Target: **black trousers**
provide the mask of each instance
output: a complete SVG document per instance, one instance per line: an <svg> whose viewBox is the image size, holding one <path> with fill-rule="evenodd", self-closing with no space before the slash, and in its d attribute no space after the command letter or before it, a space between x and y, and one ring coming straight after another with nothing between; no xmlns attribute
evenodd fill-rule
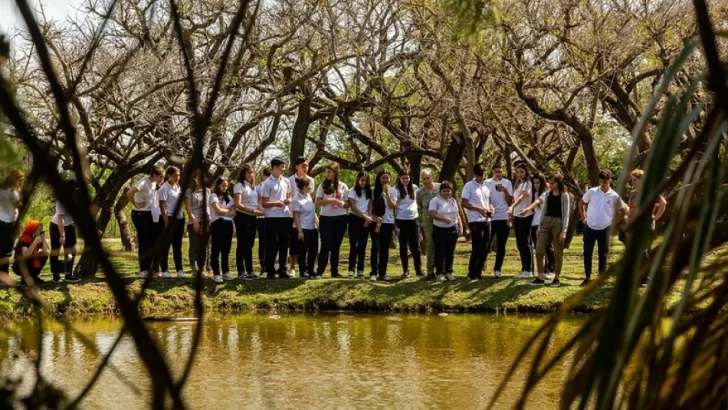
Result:
<svg viewBox="0 0 728 410"><path fill-rule="evenodd" d="M584 252L583 256L584 260L585 275L587 279L591 278L593 254L595 243L598 247L598 273L600 274L606 272L610 245L609 228L599 230L595 230L586 225L583 230L583 246Z"/></svg>
<svg viewBox="0 0 728 410"><path fill-rule="evenodd" d="M261 275L265 270L266 241L265 228L265 218L256 218L256 222L258 234L258 255L261 272Z"/></svg>
<svg viewBox="0 0 728 410"><path fill-rule="evenodd" d="M352 272L355 270L363 273L364 269L366 250L371 226L364 226L366 221L355 214L351 213L348 218L348 233L350 244L350 251L349 256L348 271Z"/></svg>
<svg viewBox="0 0 728 410"><path fill-rule="evenodd" d="M421 261L421 254L418 236L419 231L416 220L403 220L397 219L396 224L399 230L399 245L400 257L404 273L405 272L409 272L408 249L412 253L415 271L417 275L421 275L422 270Z"/></svg>
<svg viewBox="0 0 728 410"><path fill-rule="evenodd" d="M265 219L266 234L265 271L269 276L275 275L276 271L275 267L276 257L279 259L279 273L285 273L288 255L289 235L291 228L292 218L287 217L273 218L269 217Z"/></svg>
<svg viewBox="0 0 728 410"><path fill-rule="evenodd" d="M193 224L188 224L188 234L189 242L188 255L189 261L193 271L198 272L211 270L210 265L210 229L208 225L205 235L201 232L195 232Z"/></svg>
<svg viewBox="0 0 728 410"><path fill-rule="evenodd" d="M73 268L76 251L77 238L75 229L73 225L69 226L64 226L65 243L62 247L60 243L60 230L58 225L51 222L50 226L51 248L51 254L50 258L51 270L52 274L58 274L62 273L69 274L73 272ZM63 246L63 262L59 262L60 250Z"/></svg>
<svg viewBox="0 0 728 410"><path fill-rule="evenodd" d="M321 238L321 250L318 256L318 262L317 275L321 276L325 270L330 258L331 272L332 275L339 275L339 269L340 250L346 230L347 222L346 215L338 216L319 216L319 227Z"/></svg>
<svg viewBox="0 0 728 410"><path fill-rule="evenodd" d="M247 214L241 212L237 212L234 218L237 239L236 258L237 271L239 276L254 272L253 267L253 249L255 240L257 224L257 217Z"/></svg>
<svg viewBox="0 0 728 410"><path fill-rule="evenodd" d="M0 272L4 272L9 273L10 269L10 265L9 261L12 256L14 244L16 225L15 223L9 223L0 221Z"/></svg>
<svg viewBox="0 0 728 410"><path fill-rule="evenodd" d="M455 249L458 237L458 230L457 226L442 228L444 227L433 226L433 238L435 245L435 267L437 275L452 274L453 270L454 257Z"/></svg>
<svg viewBox="0 0 728 410"><path fill-rule="evenodd" d="M549 244L546 253L545 268L545 272L550 273L555 272L555 260L553 244ZM537 236L538 226L532 226L530 236L531 234L531 242L535 248L537 242L538 234ZM532 266L531 273L537 273L539 269L535 269L535 261Z"/></svg>
<svg viewBox="0 0 728 410"><path fill-rule="evenodd" d="M314 265L318 254L319 234L318 230L312 229L303 229L304 238L302 241L296 237L296 240L299 242L297 246L298 250L297 257L299 269L299 274L303 274L306 273L310 275L314 275Z"/></svg>
<svg viewBox="0 0 728 410"><path fill-rule="evenodd" d="M488 249L491 248L493 240L496 240L496 256L495 260L494 271L501 271L506 251L506 246L510 230L506 220L499 220L497 221L491 221L491 233L488 245Z"/></svg>
<svg viewBox="0 0 728 410"><path fill-rule="evenodd" d="M372 228L372 244L371 255L372 275L378 275L382 277L386 276L389 257L389 251L391 246L393 233L395 225L383 223L378 233L376 232L376 228Z"/></svg>
<svg viewBox="0 0 728 410"><path fill-rule="evenodd" d="M183 270L182 249L182 244L184 233L185 219L169 218L170 228L172 231L172 237L170 242L165 245L160 258L160 267L162 271L169 271L168 259L170 248L172 249L174 265L175 265L175 271ZM163 220L160 222L162 230L159 234L163 234L165 227Z"/></svg>
<svg viewBox="0 0 728 410"><path fill-rule="evenodd" d="M141 211L133 210L131 215L137 234L138 258L140 271L154 272L153 267L153 263L154 255L151 253L153 245L156 243L157 229L155 229L151 211Z"/></svg>
<svg viewBox="0 0 728 410"><path fill-rule="evenodd" d="M491 225L490 221L485 221L481 222L473 222L468 224L471 232L471 244L472 246L468 269L468 277L473 278L478 278L482 277L482 272L484 268L489 249L488 245L489 243L491 229Z"/></svg>
<svg viewBox="0 0 728 410"><path fill-rule="evenodd" d="M152 270L149 272L161 272L161 260L167 257L161 246L161 240L165 227L163 220L161 219L157 222L153 222L149 232L150 238L150 252L152 252Z"/></svg>
<svg viewBox="0 0 728 410"><path fill-rule="evenodd" d="M514 225L514 231L517 245L521 261L521 271L531 272L532 266L533 256L531 238L531 226L534 216L533 215L526 217L513 217Z"/></svg>
<svg viewBox="0 0 728 410"><path fill-rule="evenodd" d="M211 223L211 265L214 275L219 275L230 272L229 265L229 256L231 251L233 234L233 221L218 219Z"/></svg>

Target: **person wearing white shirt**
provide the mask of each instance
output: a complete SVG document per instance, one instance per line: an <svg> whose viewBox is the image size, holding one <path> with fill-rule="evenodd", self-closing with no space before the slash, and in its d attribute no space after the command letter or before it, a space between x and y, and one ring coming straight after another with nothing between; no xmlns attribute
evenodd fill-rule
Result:
<svg viewBox="0 0 728 410"><path fill-rule="evenodd" d="M535 267L536 263L535 251L538 235L538 229L543 215L543 211L547 193L546 187L547 185L544 176L539 173L535 173L532 178L532 197L534 200L528 207L520 211L519 214L527 215L529 212L533 212L533 218L531 226L530 237L531 243L533 248L534 260L531 271L532 276L537 271ZM549 244L546 250L545 274L548 279L552 279L555 268L554 249L553 244Z"/></svg>
<svg viewBox="0 0 728 410"><path fill-rule="evenodd" d="M513 202L509 207L507 212L509 221L513 225L517 246L521 261L521 270L516 276L516 278L531 278L533 256L530 238L531 225L534 217L531 211L521 214L522 211L528 208L532 201L533 187L528 175L528 171L525 163L522 162L517 164L515 169L516 175Z"/></svg>
<svg viewBox="0 0 728 410"><path fill-rule="evenodd" d="M494 277L501 277L501 271L506 251L506 245L510 231L510 227L508 221L508 209L513 200L513 188L511 182L507 179L503 177L503 171L501 165L497 164L491 168L493 177L485 181L491 193L491 201L494 207L494 211L491 222L491 232L487 248L490 249L493 241L496 240L496 255L494 267Z"/></svg>
<svg viewBox="0 0 728 410"><path fill-rule="evenodd" d="M266 225L266 274L268 279L274 279L277 272L281 280L291 278L286 271L286 264L288 256L289 240L292 222L289 206L291 202L291 191L289 179L283 176L286 169L286 162L278 158L271 160L271 175L263 184L261 191L261 204L264 209ZM279 265L278 272L275 268L276 257L278 257Z"/></svg>
<svg viewBox="0 0 728 410"><path fill-rule="evenodd" d="M389 281L387 271L389 255L389 251L391 244L395 221L394 212L398 199L398 191L390 186L390 172L384 169L378 172L375 182L375 186L373 194L372 215L375 223L375 227L372 231L372 240L371 259L372 271L370 275L370 280L376 281L378 276L380 280Z"/></svg>
<svg viewBox="0 0 728 410"><path fill-rule="evenodd" d="M172 229L172 237L170 241L166 243L160 255L160 267L163 272L164 279L173 277L169 270L168 259L170 247L172 249L174 265L177 277L183 278L184 274L182 260L182 243L184 235L184 230L185 222L183 210L183 202L179 202L183 199L181 188L178 183L180 178L180 170L175 166L169 166L165 172L165 182L157 193L159 204L160 215L163 223L162 228L162 232L167 229Z"/></svg>
<svg viewBox="0 0 728 410"><path fill-rule="evenodd" d="M417 190L412 183L410 172L406 168L400 173L396 187L399 199L395 211L395 224L396 228L399 232L399 245L400 257L403 269L403 279L409 276L408 246L413 258L415 271L417 276L423 276L421 262L421 252L419 242L420 237L419 226L419 215L416 200L416 194Z"/></svg>
<svg viewBox="0 0 728 410"><path fill-rule="evenodd" d="M233 229L233 219L236 212L234 199L228 194L229 184L227 177L219 177L216 181L209 200L211 211L211 265L213 272L213 281L217 283L234 280L229 268L229 255L232 247Z"/></svg>
<svg viewBox="0 0 728 410"><path fill-rule="evenodd" d="M315 192L315 181L312 177L308 175L309 166L309 162L307 158L299 155L294 161L294 165L295 173L289 177L289 183L291 191L291 198L294 198L298 192L296 181L298 179L305 179L309 181L311 188L311 192ZM300 242L297 239L298 233L294 223L291 227L291 231L289 237L289 276L294 277L296 274L295 269L297 262L297 255ZM293 218L292 208L288 207L291 212L291 218Z"/></svg>
<svg viewBox="0 0 728 410"><path fill-rule="evenodd" d="M266 274L265 273L266 234L265 223L265 215L257 217L256 221L258 237L258 254L260 269L260 275ZM259 207L263 211L262 202L262 185L271 175L271 168L267 166L263 168L262 175L263 179L256 187L256 191L258 195Z"/></svg>
<svg viewBox="0 0 728 410"><path fill-rule="evenodd" d="M428 167L421 171L420 179L423 183L423 187L417 191L416 200L420 217L420 225L425 249L427 265L427 271L426 280L436 279L435 272L435 246L433 234L433 222L429 215L429 205L430 201L439 195L439 183L435 183L433 173Z"/></svg>
<svg viewBox="0 0 728 410"><path fill-rule="evenodd" d="M145 278L154 272L154 260L155 256L151 252L158 236L152 213L154 205L157 186L163 181L164 170L155 166L150 170L149 175L138 181L136 185L127 191L127 196L133 207L131 215L137 234L137 245L140 271L139 278Z"/></svg>
<svg viewBox="0 0 728 410"><path fill-rule="evenodd" d="M294 223L296 227L296 234L295 239L298 243L297 247L299 248L297 261L299 266L299 272L302 278L310 277L315 278L321 278L314 273L314 265L318 252L318 243L319 237L318 230L319 220L316 214L316 206L311 196L312 182L307 178L295 179L297 185L296 194L293 199L291 205L294 217Z"/></svg>
<svg viewBox="0 0 728 410"><path fill-rule="evenodd" d="M253 268L253 250L256 232L257 217L263 215L263 211L259 207L259 200L257 191L255 189L255 173L251 165L247 164L243 164L240 170L239 181L235 185L233 190L236 212L234 220L235 224L237 240L236 257L236 263L238 271L238 278L243 279L250 280L259 279Z"/></svg>
<svg viewBox="0 0 728 410"><path fill-rule="evenodd" d="M316 272L316 277L321 277L330 261L331 278L340 278L339 269L340 248L345 234L347 221L347 211L344 196L348 189L347 185L339 180L339 165L333 161L325 167L325 179L316 192L315 201L316 205L321 207L320 214L321 249L318 258L318 266Z"/></svg>
<svg viewBox="0 0 728 410"><path fill-rule="evenodd" d="M16 282L9 277L10 265L10 259L13 253L18 215L18 210L21 205L21 188L26 176L22 170L14 170L0 182L0 282L8 285L12 285Z"/></svg>
<svg viewBox="0 0 728 410"><path fill-rule="evenodd" d="M591 189L586 192L579 203L579 212L584 225L583 235L584 251L584 263L586 279L582 282L582 286L586 285L591 279L592 265L592 260L595 242L598 246L598 274L606 272L609 250L609 228L615 223L623 220L627 212L628 207L617 193L611 189L612 175L611 171L604 169L599 172L599 186Z"/></svg>
<svg viewBox="0 0 728 410"><path fill-rule="evenodd" d="M491 196L490 190L485 183L485 172L481 164L476 164L473 169L474 179L466 183L461 194L461 207L466 210L466 215L471 235L471 253L469 261L468 272L467 276L469 280L477 280L482 279L482 274L489 250L488 243L490 238L491 224L490 219L494 212L494 208L490 200Z"/></svg>
<svg viewBox="0 0 728 410"><path fill-rule="evenodd" d="M77 237L72 216L68 214L60 201L56 200L55 205L55 213L51 220L50 228L51 234L51 252L50 259L52 278L54 282L61 282L61 273L63 273L66 282L78 282L82 279L73 274L73 268L76 251ZM63 255L63 263L59 262L59 255ZM61 253L61 247L63 247L63 253Z"/></svg>
<svg viewBox="0 0 728 410"><path fill-rule="evenodd" d="M354 277L356 268L356 276L360 279L364 277L364 267L367 244L373 220L371 215L372 201L372 191L368 172L364 171L359 171L357 177L355 186L348 191L346 198L350 206L350 210L348 222L348 231L350 244L350 248L348 269L350 278Z"/></svg>
<svg viewBox="0 0 728 410"><path fill-rule="evenodd" d="M440 195L430 201L428 207L428 213L433 222L433 235L435 242L435 267L438 280L443 281L454 281L453 270L454 255L458 237L463 234L463 226L460 217L457 202L452 196L453 186L447 181L443 181L439 187Z"/></svg>
<svg viewBox="0 0 728 410"><path fill-rule="evenodd" d="M207 274L211 269L210 265L209 226L211 214L209 203L209 199L211 195L211 191L202 184L202 171L199 169L194 169L192 179L192 187L186 191L184 200L186 212L188 216L188 233L189 243L188 256L192 272L207 279Z"/></svg>

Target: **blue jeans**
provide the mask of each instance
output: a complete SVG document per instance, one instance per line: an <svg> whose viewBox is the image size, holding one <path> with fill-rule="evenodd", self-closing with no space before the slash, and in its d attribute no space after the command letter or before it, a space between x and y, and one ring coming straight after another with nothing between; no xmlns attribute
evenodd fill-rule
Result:
<svg viewBox="0 0 728 410"><path fill-rule="evenodd" d="M598 244L598 273L600 274L606 271L607 260L609 253L609 243L608 228L600 230L595 230L586 225L583 231L584 253L584 261L585 275L587 279L591 279L592 267L592 259L595 242Z"/></svg>

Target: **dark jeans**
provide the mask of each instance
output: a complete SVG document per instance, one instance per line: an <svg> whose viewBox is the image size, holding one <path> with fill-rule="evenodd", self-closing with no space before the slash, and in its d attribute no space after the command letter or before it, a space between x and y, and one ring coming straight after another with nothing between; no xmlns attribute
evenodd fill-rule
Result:
<svg viewBox="0 0 728 410"><path fill-rule="evenodd" d="M50 226L51 248L51 254L50 258L51 270L52 274L61 274L59 273L69 274L73 272L73 268L76 251L77 238L75 229L73 225L69 226L64 226L65 241L63 246L63 263L59 262L60 251L61 247L60 240L60 233L59 226L56 224L51 222Z"/></svg>
<svg viewBox="0 0 728 410"><path fill-rule="evenodd" d="M236 258L237 271L239 276L255 272L253 271L253 249L255 240L257 224L257 219L255 216L239 212L237 212L234 218L237 239Z"/></svg>
<svg viewBox="0 0 728 410"><path fill-rule="evenodd" d="M162 271L169 271L168 259L170 248L172 249L174 265L175 265L175 271L179 271L183 270L182 251L182 244L184 233L185 219L169 218L170 228L172 231L172 236L170 241L166 243L162 252L160 255L160 267ZM162 230L161 235L167 227L164 224L162 219L160 223Z"/></svg>
<svg viewBox="0 0 728 410"><path fill-rule="evenodd" d="M457 226L445 228L436 226L433 226L433 234L435 246L435 267L437 275L452 274L453 270L454 253L458 237L458 230Z"/></svg>
<svg viewBox="0 0 728 410"><path fill-rule="evenodd" d="M520 271L531 272L533 256L531 238L531 225L533 221L533 215L526 217L515 217L513 218L516 241L520 256L522 267Z"/></svg>
<svg viewBox="0 0 728 410"><path fill-rule="evenodd" d="M365 220L354 214L349 214L348 221L348 233L350 244L348 271L353 272L355 269L359 272L363 272L364 268L366 251L370 230L370 226L364 226Z"/></svg>
<svg viewBox="0 0 728 410"><path fill-rule="evenodd" d="M546 253L545 272L550 273L555 272L555 262L554 249L553 244L549 244ZM531 243L535 246L537 242L538 234L537 236L538 226L531 226ZM535 269L535 261L532 266L531 273L537 273L539 269Z"/></svg>
<svg viewBox="0 0 728 410"><path fill-rule="evenodd" d="M266 245L265 260L265 271L269 277L276 274L275 264L277 256L279 260L279 273L285 273L288 255L289 235L291 228L292 218L283 217L277 218L269 217L265 218L266 236L265 241Z"/></svg>
<svg viewBox="0 0 728 410"><path fill-rule="evenodd" d="M487 246L490 250L493 240L496 240L496 256L495 260L494 271L501 271L506 251L506 246L510 230L506 220L500 220L498 221L491 221L491 235Z"/></svg>
<svg viewBox="0 0 728 410"><path fill-rule="evenodd" d="M403 272L409 272L408 255L408 245L413 257L415 271L417 275L421 275L422 270L421 261L421 254L418 236L419 231L416 220L402 220L396 219L396 225L399 230L399 245L400 257L402 264Z"/></svg>
<svg viewBox="0 0 728 410"><path fill-rule="evenodd" d="M380 230L377 234L376 228L372 228L372 244L371 255L372 275L378 275L382 277L386 276L389 257L389 252L391 245L394 228L394 224L383 224L380 226Z"/></svg>
<svg viewBox="0 0 728 410"><path fill-rule="evenodd" d="M265 218L257 218L256 222L258 234L258 254L261 273L264 273L266 264L265 263L266 246L265 223Z"/></svg>
<svg viewBox="0 0 728 410"><path fill-rule="evenodd" d="M0 220L0 272L4 272L9 273L9 269L10 265L9 261L12 255L14 244L16 225L15 223L7 223Z"/></svg>
<svg viewBox="0 0 728 410"><path fill-rule="evenodd" d="M587 279L591 278L592 268L592 260L595 243L596 242L598 246L598 273L600 274L606 271L607 260L609 253L609 245L608 228L600 230L595 230L586 225L585 224L583 231L584 255L584 261L585 275Z"/></svg>
<svg viewBox="0 0 728 410"><path fill-rule="evenodd" d="M214 275L221 275L221 270L220 269L222 264L222 273L229 273L229 255L231 251L233 234L233 221L218 219L211 223L211 240L212 244L211 257L211 265Z"/></svg>
<svg viewBox="0 0 728 410"><path fill-rule="evenodd" d="M346 230L346 215L338 216L320 216L319 221L319 228L321 235L321 250L318 259L317 275L322 276L330 257L331 271L332 275L338 275L339 266L340 250Z"/></svg>
<svg viewBox="0 0 728 410"><path fill-rule="evenodd" d="M307 272L310 276L314 274L314 266L318 253L319 231L314 229L303 229L304 238L302 242L296 236L296 239L299 243L297 247L298 251L297 256L300 276Z"/></svg>
<svg viewBox="0 0 728 410"><path fill-rule="evenodd" d="M482 271L483 271L489 250L488 245L490 236L491 226L490 221L484 221L482 222L477 222L469 223L469 228L471 232L471 242L472 246L468 269L468 277L473 278L478 278L482 277Z"/></svg>
<svg viewBox="0 0 728 410"><path fill-rule="evenodd" d="M204 238L202 232L194 232L194 224L188 224L188 232L189 244L188 255L190 264L194 272L199 272L204 270L207 271L211 270L210 263L210 227L208 226Z"/></svg>
<svg viewBox="0 0 728 410"><path fill-rule="evenodd" d="M151 253L153 246L156 242L157 233L154 224L151 211L141 211L133 210L131 215L137 234L137 241L139 265L140 271L146 271L150 273L154 273L153 266L153 260L154 256Z"/></svg>

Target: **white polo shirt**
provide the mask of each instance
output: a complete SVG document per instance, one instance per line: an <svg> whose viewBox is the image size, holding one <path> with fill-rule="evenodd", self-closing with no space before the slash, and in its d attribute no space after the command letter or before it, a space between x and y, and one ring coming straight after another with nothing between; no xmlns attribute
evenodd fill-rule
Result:
<svg viewBox="0 0 728 410"><path fill-rule="evenodd" d="M181 188L179 185L173 186L166 182L165 182L163 186L157 191L158 201L165 201L165 208L167 215L171 217L178 202L181 198ZM180 207L178 214L176 215L176 219L183 219L183 207Z"/></svg>
<svg viewBox="0 0 728 410"><path fill-rule="evenodd" d="M19 193L13 189L0 189L0 221L12 224L18 219L18 207L20 200Z"/></svg>
<svg viewBox="0 0 728 410"><path fill-rule="evenodd" d="M450 218L450 223L446 223L437 219L433 219L433 225L438 227L445 228L452 227L457 225L457 221L458 209L456 200L452 197L448 200L446 200L442 197L438 195L430 201L428 211L435 211L437 215Z"/></svg>
<svg viewBox="0 0 728 410"><path fill-rule="evenodd" d="M467 201L471 205L480 208L484 208L487 212L489 209L491 194L490 190L485 183L479 184L473 179L464 185L461 195L461 198ZM478 212L473 210L467 209L466 215L469 223L488 221L486 220L488 219Z"/></svg>
<svg viewBox="0 0 728 410"><path fill-rule="evenodd" d="M220 197L214 193L210 195L209 202L211 206L211 223L219 219L228 221L232 221L233 218L230 216L223 216L217 213L213 204L217 204L220 208L229 210L234 208L234 201L232 197L229 197L227 201L225 201L224 197Z"/></svg>
<svg viewBox="0 0 728 410"><path fill-rule="evenodd" d="M514 203L524 192L525 194L523 200L514 208L513 217L520 217L519 215L520 211L524 210L530 206L532 202L532 184L529 180L524 183L522 183L514 190L513 197ZM522 217L527 217L533 215L533 212L529 212Z"/></svg>
<svg viewBox="0 0 728 410"><path fill-rule="evenodd" d="M414 198L410 197L410 196L405 187L405 195L402 195L398 188L396 186L392 188L397 192L399 199L396 208L396 212L395 217L399 220L416 220L419 216L418 209L416 201L416 194L418 190L418 187L413 187Z"/></svg>
<svg viewBox="0 0 728 410"><path fill-rule="evenodd" d="M505 198L505 193L496 190L497 185L502 185L512 197L513 193L513 188L511 183L508 179L502 178L499 182L491 178L485 181L485 183L488 187L491 194L490 198L495 210L492 219L493 221L508 220L508 215L507 213L509 206Z"/></svg>
<svg viewBox="0 0 728 410"><path fill-rule="evenodd" d="M268 199L269 202L273 202L284 201L291 190L289 179L281 176L279 179L274 178L272 175L263 182L261 190L261 196ZM264 208L265 217L270 218L290 218L291 216L290 210L288 205L282 207Z"/></svg>
<svg viewBox="0 0 728 410"><path fill-rule="evenodd" d="M615 203L617 211L628 207L617 193L610 188L607 192L602 191L598 186L589 190L583 195L582 200L587 206L586 212L587 224L592 230L602 230L607 228L613 223L615 215Z"/></svg>
<svg viewBox="0 0 728 410"><path fill-rule="evenodd" d="M241 195L241 203L245 208L254 210L258 208L258 192L255 190L257 189L247 182L243 183L238 182L234 186L233 191L234 195L239 194ZM243 212L239 210L236 211L243 213Z"/></svg>
<svg viewBox="0 0 728 410"><path fill-rule="evenodd" d="M295 173L288 178L290 185L291 199L295 198L297 193L299 192L298 187L296 183L297 176ZM311 189L311 194L316 192L316 186L314 178L308 175L304 176L309 182ZM293 211L289 205L290 215L293 218ZM295 229L295 222L293 226Z"/></svg>
<svg viewBox="0 0 728 410"><path fill-rule="evenodd" d="M316 230L315 219L315 204L309 195L298 192L292 201L291 206L293 212L298 212L302 230Z"/></svg>
<svg viewBox="0 0 728 410"><path fill-rule="evenodd" d="M355 188L350 188L346 196L346 200L354 199L356 208L364 215L369 216L369 204L371 200L370 198L367 198L365 190L361 187L361 196L357 195Z"/></svg>
<svg viewBox="0 0 728 410"><path fill-rule="evenodd" d="M134 195L134 203L143 203L144 205L140 208L134 207L134 210L141 211L151 211L154 207L153 200L154 200L153 196L155 192L157 184L151 181L149 177L147 176L138 181L135 187L137 190Z"/></svg>
<svg viewBox="0 0 728 410"><path fill-rule="evenodd" d="M61 202L57 200L55 204L55 213L52 218L51 222L58 225L59 217L63 219L64 223L64 226L72 226L74 223L72 216L67 213L64 207Z"/></svg>
<svg viewBox="0 0 728 410"><path fill-rule="evenodd" d="M338 191L336 188L332 194L324 194L323 183L319 186L316 192L316 199L333 199L335 198L345 202L345 194L348 190L348 187L343 182L339 182ZM347 209L342 206L331 204L326 204L321 207L320 216L339 216L347 214Z"/></svg>
<svg viewBox="0 0 728 410"><path fill-rule="evenodd" d="M383 223L390 224L394 224L395 221L394 208L390 208L388 201L384 197L385 206L385 212L382 218ZM397 189L391 186L389 190L390 197L393 201L397 202L399 198L399 193ZM385 193L382 193L383 198Z"/></svg>

